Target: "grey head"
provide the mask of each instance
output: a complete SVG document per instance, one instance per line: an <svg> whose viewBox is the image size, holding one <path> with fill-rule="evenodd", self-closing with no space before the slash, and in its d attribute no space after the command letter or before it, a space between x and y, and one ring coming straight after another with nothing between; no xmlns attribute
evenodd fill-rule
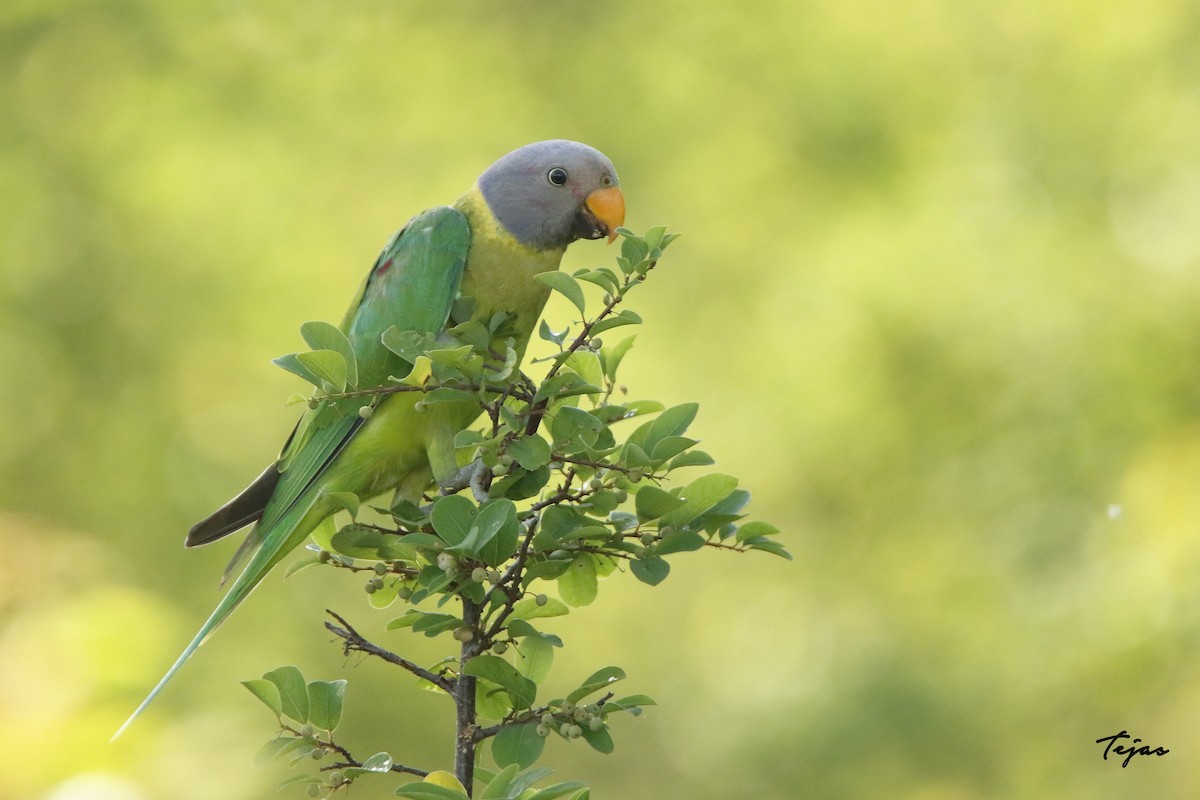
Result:
<svg viewBox="0 0 1200 800"><path fill-rule="evenodd" d="M549 140L526 145L502 157L484 172L477 183L490 209L506 230L525 246L540 250L562 249L577 239L615 238L615 229L624 222L624 204L616 171L608 158L591 146L568 140Z"/></svg>

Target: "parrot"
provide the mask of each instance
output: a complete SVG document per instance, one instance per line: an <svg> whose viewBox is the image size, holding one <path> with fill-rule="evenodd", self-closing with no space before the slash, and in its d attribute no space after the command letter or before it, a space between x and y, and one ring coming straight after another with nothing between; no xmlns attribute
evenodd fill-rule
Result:
<svg viewBox="0 0 1200 800"><path fill-rule="evenodd" d="M391 376L406 374L412 365L382 345L383 333L391 327L435 336L450 327L474 320L485 324L497 314L507 314L500 351L513 347L519 364L551 289L533 276L558 269L567 246L580 239L614 241L625 217L625 201L614 166L599 150L578 142L561 139L530 143L499 158L454 205L435 207L416 215L391 238L366 276L339 328L349 341L358 365L358 387L382 387ZM245 565L187 647L112 738L117 739L146 708L203 642L229 617L274 566L341 507L335 495L348 492L365 499L391 491L415 504L433 482L443 486L459 472L452 439L481 413L477 404L462 400L417 408L419 391L327 399L309 406L274 462L242 492L188 530L185 547L204 545L253 524L225 576L246 558Z"/></svg>

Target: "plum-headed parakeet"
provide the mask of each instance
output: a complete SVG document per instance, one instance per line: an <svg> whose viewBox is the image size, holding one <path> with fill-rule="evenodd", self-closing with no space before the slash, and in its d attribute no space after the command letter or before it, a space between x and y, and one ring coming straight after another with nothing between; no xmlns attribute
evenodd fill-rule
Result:
<svg viewBox="0 0 1200 800"><path fill-rule="evenodd" d="M567 246L578 239L613 238L624 217L624 201L613 165L600 151L573 141L553 140L523 146L496 161L453 206L433 208L416 216L392 238L373 266L340 327L353 348L360 387L384 386L390 376L406 374L410 365L383 345L381 337L389 327L431 334L472 319L486 323L498 313L509 316L504 332L520 359L550 291L532 276L557 269ZM440 403L417 413L417 392L323 400L304 414L278 459L246 489L188 532L186 546L203 545L256 522L239 553L250 559L198 633L117 735L137 717L198 647L233 611L272 568L341 506L330 495L347 491L365 499L393 489L415 502L432 481L444 482L457 471L452 438L480 413L477 403ZM358 413L363 405L374 405L370 415Z"/></svg>

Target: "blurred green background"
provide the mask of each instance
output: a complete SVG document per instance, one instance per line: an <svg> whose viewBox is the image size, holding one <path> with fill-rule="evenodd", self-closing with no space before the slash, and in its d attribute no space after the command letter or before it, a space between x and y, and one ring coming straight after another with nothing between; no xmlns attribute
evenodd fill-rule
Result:
<svg viewBox="0 0 1200 800"><path fill-rule="evenodd" d="M286 769L251 764L274 722L236 682L292 662L313 678L350 677L346 745L438 768L448 762L448 705L377 663L344 659L319 622L331 606L391 646L435 657L425 641L378 629L390 615L367 610L359 579L312 570L285 582L273 575L121 741L106 740L209 613L232 544L184 553L185 528L242 487L275 453L295 418L282 400L302 386L268 360L298 348L301 321L338 318L381 244L415 211L455 199L494 158L529 140L568 136L602 148L620 169L635 231L661 223L685 234L633 305L648 321L623 371L633 393L671 403L699 400L703 445L755 495L755 514L778 524L796 557L683 555L661 588L610 578L595 605L552 627L568 641L552 678L564 686L611 662L663 705L617 726L614 756L554 741L544 763L592 782L596 798L1186 798L1200 794L1200 580L1200 271L1200 11L1188 0L863 1L579 2L5 0L0 12L0 798L135 800L271 797ZM1106 764L1094 739L1125 729L1171 754ZM571 268L609 261L616 251L582 242L567 257ZM358 800L390 796L391 780L354 786Z"/></svg>

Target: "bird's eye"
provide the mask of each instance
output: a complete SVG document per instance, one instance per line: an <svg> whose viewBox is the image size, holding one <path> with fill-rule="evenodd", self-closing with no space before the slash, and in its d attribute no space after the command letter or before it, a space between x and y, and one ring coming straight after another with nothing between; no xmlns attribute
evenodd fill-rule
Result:
<svg viewBox="0 0 1200 800"><path fill-rule="evenodd" d="M562 167L553 167L547 174L547 178L550 183L557 186L565 185L568 178L567 172Z"/></svg>
<svg viewBox="0 0 1200 800"><path fill-rule="evenodd" d="M602 179L602 185L606 187L612 185L612 179L609 175L604 175Z"/></svg>

